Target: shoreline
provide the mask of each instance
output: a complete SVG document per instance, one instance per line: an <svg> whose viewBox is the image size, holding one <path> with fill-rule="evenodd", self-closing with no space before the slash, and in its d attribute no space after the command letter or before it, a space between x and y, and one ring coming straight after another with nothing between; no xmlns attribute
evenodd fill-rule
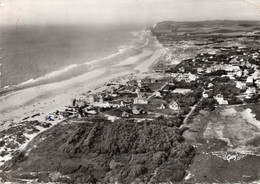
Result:
<svg viewBox="0 0 260 184"><path fill-rule="evenodd" d="M49 83L9 92L0 97L0 113L1 117L0 124L0 132L6 131L12 128L23 126L28 126L27 124L31 122L36 121L43 123L43 124L50 123L50 127L44 127L39 126L39 132L35 132L32 134L24 135L27 141L20 145L4 156L0 156L1 165L12 158L12 153L19 150L24 150L27 146L37 135L66 120L67 119L56 119L51 122L46 122L45 119L46 115L58 111L65 110L66 106L70 103L71 99L80 97L90 91L94 93L102 88L107 89L106 84L118 79L120 77L126 78L128 76L133 74L137 76L148 71L151 65L159 59L165 52L165 48L158 42L156 38L151 36L150 42L152 42L152 46L147 46L143 48L143 52L135 56L129 57L123 60L106 64L112 64L108 67L106 67L103 62L97 62L91 65L91 70L82 74L66 80ZM39 113L39 116L33 117L32 116Z"/></svg>
<svg viewBox="0 0 260 184"><path fill-rule="evenodd" d="M144 47L143 52L135 56L130 57L130 63L129 58L112 64L108 67L100 65L103 63L95 63L91 65L92 69L81 75L62 81L55 82L12 91L5 94L0 98L0 107L1 121L2 123L10 121L18 123L22 121L22 119L37 113L41 113L41 116L31 119L34 120L39 120L44 121L43 115L45 115L54 111L63 109L69 102L71 98L74 98L82 94L114 79L115 78L132 73L142 73L148 71L150 66L155 62L155 60L163 55L165 49L155 38L151 36L150 42L154 42L152 47ZM111 63L107 63L108 66Z"/></svg>

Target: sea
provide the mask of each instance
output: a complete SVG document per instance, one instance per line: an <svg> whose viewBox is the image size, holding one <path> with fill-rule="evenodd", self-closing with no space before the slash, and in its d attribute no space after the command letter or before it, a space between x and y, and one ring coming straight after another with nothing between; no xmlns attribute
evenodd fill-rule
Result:
<svg viewBox="0 0 260 184"><path fill-rule="evenodd" d="M50 25L46 26L38 25L21 25L19 26L2 26L0 29L0 51L1 89L6 90L21 86L29 86L43 84L56 81L63 80L79 75L91 69L93 63L101 61L108 66L111 60L115 61L136 55L141 53L143 48L147 43L147 33L144 29L144 26L129 25L105 26L68 25Z"/></svg>

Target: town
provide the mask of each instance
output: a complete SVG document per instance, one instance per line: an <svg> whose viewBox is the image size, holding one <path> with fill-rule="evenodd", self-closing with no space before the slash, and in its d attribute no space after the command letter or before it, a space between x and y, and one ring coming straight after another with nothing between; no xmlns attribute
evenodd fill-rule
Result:
<svg viewBox="0 0 260 184"><path fill-rule="evenodd" d="M71 105L63 112L56 112L47 116L46 120L62 119L72 117L82 118L90 116L102 116L112 121L123 118L140 122L141 121L153 120L162 116L170 120L175 124L180 126L183 120L188 119L188 116L198 113L201 109L214 110L214 106L225 105L234 105L258 102L259 96L258 92L260 88L260 73L259 69L260 54L260 50L243 47L232 46L234 47L222 47L218 49L217 53L198 53L193 59L185 59L177 65L171 65L170 59L167 53L160 58L166 66L164 70L156 70L142 75L141 77L136 75L128 76L128 81L124 82L117 80L107 84L107 89L94 94L88 93L79 98L71 100Z"/></svg>

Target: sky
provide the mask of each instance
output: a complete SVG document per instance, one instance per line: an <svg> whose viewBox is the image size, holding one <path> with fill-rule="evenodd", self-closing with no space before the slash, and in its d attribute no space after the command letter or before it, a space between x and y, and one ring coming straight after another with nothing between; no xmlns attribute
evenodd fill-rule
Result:
<svg viewBox="0 0 260 184"><path fill-rule="evenodd" d="M8 24L12 25L33 24L38 24L42 25L49 24L111 24L134 23L138 24L149 23L153 23L166 20L177 21L218 20L226 19L237 20L260 20L260 0L0 0L0 25Z"/></svg>

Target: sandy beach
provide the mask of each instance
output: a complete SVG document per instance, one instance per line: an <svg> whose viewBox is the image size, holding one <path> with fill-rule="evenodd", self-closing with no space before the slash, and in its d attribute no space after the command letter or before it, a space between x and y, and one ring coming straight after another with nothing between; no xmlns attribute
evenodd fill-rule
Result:
<svg viewBox="0 0 260 184"><path fill-rule="evenodd" d="M3 129L5 124L9 122L17 123L21 122L23 118L31 116L39 112L41 115L34 118L30 118L27 120L35 120L44 121L44 117L49 113L55 112L57 110L63 110L69 103L71 98L74 98L107 82L108 82L114 78L132 73L139 73L146 72L151 64L165 52L165 50L158 42L152 47L148 47L144 49L144 52L136 56L121 61L117 63L102 65L98 63L94 63L91 70L79 76L64 81L41 85L24 89L10 93L0 98L0 106L1 122L2 126L0 128Z"/></svg>

